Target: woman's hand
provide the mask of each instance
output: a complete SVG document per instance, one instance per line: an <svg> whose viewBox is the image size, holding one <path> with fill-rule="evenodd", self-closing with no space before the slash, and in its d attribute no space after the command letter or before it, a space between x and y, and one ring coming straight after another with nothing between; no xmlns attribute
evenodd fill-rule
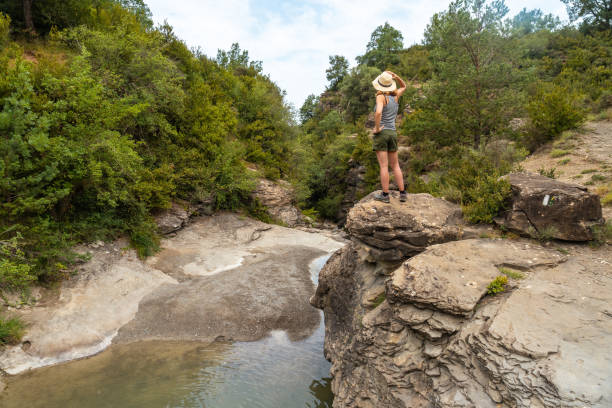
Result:
<svg viewBox="0 0 612 408"><path fill-rule="evenodd" d="M380 133L384 128L384 124L383 126L377 127L375 126L373 133L376 134Z"/></svg>
<svg viewBox="0 0 612 408"><path fill-rule="evenodd" d="M385 71L388 73L392 76L392 80L393 79L399 78L398 75L390 71Z"/></svg>

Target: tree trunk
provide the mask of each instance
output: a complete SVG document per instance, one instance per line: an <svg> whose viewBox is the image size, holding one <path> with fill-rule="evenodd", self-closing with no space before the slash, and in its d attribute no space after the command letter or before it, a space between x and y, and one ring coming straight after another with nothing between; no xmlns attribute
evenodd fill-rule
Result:
<svg viewBox="0 0 612 408"><path fill-rule="evenodd" d="M23 0L24 18L25 22L26 30L30 35L35 35L36 33L32 17L32 6L33 0Z"/></svg>

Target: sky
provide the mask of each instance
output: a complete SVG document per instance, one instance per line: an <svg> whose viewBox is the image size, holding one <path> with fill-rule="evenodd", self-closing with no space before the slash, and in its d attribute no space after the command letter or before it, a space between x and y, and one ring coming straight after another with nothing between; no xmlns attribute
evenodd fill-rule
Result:
<svg viewBox="0 0 612 408"><path fill-rule="evenodd" d="M355 65L355 57L364 53L371 34L377 26L388 22L402 33L405 46L420 43L423 38L423 33L433 14L447 9L450 0L368 0L295 0L283 1L261 0L184 0L180 1L160 0L145 0L152 12L156 24L166 21L173 26L177 36L186 42L189 47L198 47L208 56L214 58L218 49L228 50L232 43L238 42L241 48L248 50L251 60L263 61L263 69L279 87L287 92L287 100L298 109L309 94L317 95L323 92L327 83L325 71L329 64L329 55L343 55L349 60L351 67ZM545 13L551 13L566 21L568 17L563 3L559 0L505 0L510 10L508 16L515 16L524 6L528 9L539 8Z"/></svg>

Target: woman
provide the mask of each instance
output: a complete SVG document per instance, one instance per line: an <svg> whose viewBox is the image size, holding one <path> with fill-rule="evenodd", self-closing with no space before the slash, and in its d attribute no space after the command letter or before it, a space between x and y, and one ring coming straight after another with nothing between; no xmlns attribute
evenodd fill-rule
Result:
<svg viewBox="0 0 612 408"><path fill-rule="evenodd" d="M400 202L406 202L406 195L402 172L398 162L397 145L397 134L395 124L398 108L399 97L405 92L406 86L403 80L393 72L385 71L376 78L372 83L377 92L376 97L375 126L373 140L373 149L376 153L380 169L380 176L382 188L382 193L375 194L374 199L388 203L390 202L389 193L389 166L391 167L396 182L400 191ZM399 83L401 87L397 88L396 79Z"/></svg>

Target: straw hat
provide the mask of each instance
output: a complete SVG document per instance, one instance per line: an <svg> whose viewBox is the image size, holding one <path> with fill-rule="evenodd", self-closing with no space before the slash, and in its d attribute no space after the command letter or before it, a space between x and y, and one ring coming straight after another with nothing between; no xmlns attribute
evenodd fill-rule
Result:
<svg viewBox="0 0 612 408"><path fill-rule="evenodd" d="M372 83L372 84L376 90L384 92L391 92L396 90L397 86L391 75L385 71L378 76Z"/></svg>

